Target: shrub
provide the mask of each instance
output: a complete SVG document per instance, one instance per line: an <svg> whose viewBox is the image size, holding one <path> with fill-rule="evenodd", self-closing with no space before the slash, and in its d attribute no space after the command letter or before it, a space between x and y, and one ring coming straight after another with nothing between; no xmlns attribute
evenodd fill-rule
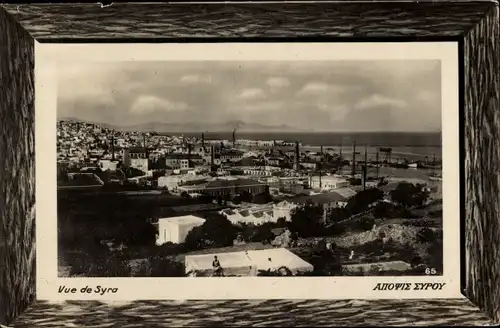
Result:
<svg viewBox="0 0 500 328"><path fill-rule="evenodd" d="M232 245L237 233L237 228L223 215L216 213L212 213L207 216L205 222L201 226L193 228L187 235L185 240L185 244L188 249L198 249L208 245L216 247L223 247Z"/></svg>
<svg viewBox="0 0 500 328"><path fill-rule="evenodd" d="M422 206L427 200L429 196L428 192L422 189L423 186L419 184L414 185L410 183L405 182L401 182L391 193L391 197L393 201L405 207L413 207Z"/></svg>
<svg viewBox="0 0 500 328"><path fill-rule="evenodd" d="M66 262L71 266L70 276L99 277L130 277L131 271L128 262L128 258L119 252L103 251L100 256L91 256L85 253L81 253L75 256L69 256L65 257Z"/></svg>
<svg viewBox="0 0 500 328"><path fill-rule="evenodd" d="M183 264L179 262L173 260L167 257L154 257L150 259L151 273L151 277L181 277L185 276L185 269Z"/></svg>
<svg viewBox="0 0 500 328"><path fill-rule="evenodd" d="M348 200L346 208L351 214L357 214L366 211L370 205L377 201L382 199L384 195L382 191L376 188L372 188L364 190L359 192Z"/></svg>
<svg viewBox="0 0 500 328"><path fill-rule="evenodd" d="M418 231L417 236L417 241L421 243L434 243L440 238L439 234L428 228L423 228Z"/></svg>
<svg viewBox="0 0 500 328"><path fill-rule="evenodd" d="M287 227L288 225L288 223L285 217L279 217L276 223L277 228L278 227Z"/></svg>
<svg viewBox="0 0 500 328"><path fill-rule="evenodd" d="M323 217L324 211L322 205L316 205L311 202L307 202L304 206L298 207L293 210L291 216L291 220L289 226L291 232L296 233L300 237L310 237L323 235L325 232L325 226L323 221Z"/></svg>

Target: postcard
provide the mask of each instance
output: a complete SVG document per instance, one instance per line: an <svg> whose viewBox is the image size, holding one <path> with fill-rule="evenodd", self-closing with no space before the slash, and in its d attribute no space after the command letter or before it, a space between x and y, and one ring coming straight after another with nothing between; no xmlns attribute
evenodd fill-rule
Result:
<svg viewBox="0 0 500 328"><path fill-rule="evenodd" d="M450 42L382 42L262 43L36 44L36 94L37 298L43 300L282 299L460 298L460 278L459 67L458 43Z"/></svg>

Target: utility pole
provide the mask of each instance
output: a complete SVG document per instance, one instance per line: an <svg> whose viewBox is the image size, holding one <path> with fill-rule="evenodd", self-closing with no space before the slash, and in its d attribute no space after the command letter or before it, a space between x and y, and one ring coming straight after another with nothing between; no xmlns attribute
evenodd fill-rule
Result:
<svg viewBox="0 0 500 328"><path fill-rule="evenodd" d="M322 186L322 169L320 164L319 171L319 187L321 190Z"/></svg>
<svg viewBox="0 0 500 328"><path fill-rule="evenodd" d="M433 154L433 155L432 172L431 170L433 176L435 173L435 169L436 161L435 154Z"/></svg>
<svg viewBox="0 0 500 328"><path fill-rule="evenodd" d="M112 157L112 161L115 161L115 145L114 132L112 132L111 139L111 145Z"/></svg>
<svg viewBox="0 0 500 328"><path fill-rule="evenodd" d="M365 145L364 161L363 174L363 190L366 190L366 186L367 172L367 145Z"/></svg>
<svg viewBox="0 0 500 328"><path fill-rule="evenodd" d="M354 140L353 145L352 162L352 176L354 179L354 177L356 173L356 143Z"/></svg>

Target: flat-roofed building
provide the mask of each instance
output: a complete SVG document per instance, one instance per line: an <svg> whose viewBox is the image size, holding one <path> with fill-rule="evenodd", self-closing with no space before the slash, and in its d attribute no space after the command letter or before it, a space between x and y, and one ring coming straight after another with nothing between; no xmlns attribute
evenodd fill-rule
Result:
<svg viewBox="0 0 500 328"><path fill-rule="evenodd" d="M196 216L190 215L183 216L164 218L160 218L158 221L158 233L156 241L156 245L161 245L168 242L177 243L183 243L185 239L189 232L194 228L202 225L205 221L205 219Z"/></svg>
<svg viewBox="0 0 500 328"><path fill-rule="evenodd" d="M296 207L302 206L309 202L315 205L321 205L324 210L324 219L325 219L330 209L341 207L345 207L347 203L349 197L336 192L327 192L314 195L301 196L285 200L277 204L273 205L273 217L277 218L283 217L287 220L290 220L292 212Z"/></svg>
<svg viewBox="0 0 500 328"><path fill-rule="evenodd" d="M165 156L165 164L170 167L174 169L185 169L193 167L198 164L203 164L203 157L198 154L171 153Z"/></svg>
<svg viewBox="0 0 500 328"><path fill-rule="evenodd" d="M158 180L158 187L162 188L166 188L170 191L175 192L179 192L178 188L181 186L185 186L194 185L200 184L206 182L210 177L205 175L187 174L182 174L180 175L174 175L159 177Z"/></svg>
<svg viewBox="0 0 500 328"><path fill-rule="evenodd" d="M260 270L277 270L283 267L288 268L294 276L300 272L310 272L314 269L312 265L285 248L273 248L262 250L253 250L237 252L204 254L200 255L187 255L185 258L185 267L186 273L197 272L198 276L209 276L213 274L212 263L216 255L223 270L225 276L235 275L236 276L256 276Z"/></svg>
<svg viewBox="0 0 500 328"><path fill-rule="evenodd" d="M314 189L318 188L323 189L331 189L344 188L349 186L349 181L346 179L338 176L330 175L325 175L323 176L311 176L309 179L309 184L310 188Z"/></svg>

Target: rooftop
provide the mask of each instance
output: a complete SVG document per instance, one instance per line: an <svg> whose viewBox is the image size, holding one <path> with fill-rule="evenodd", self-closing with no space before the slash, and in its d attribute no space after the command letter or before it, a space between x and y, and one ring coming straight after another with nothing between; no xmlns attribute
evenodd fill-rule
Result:
<svg viewBox="0 0 500 328"><path fill-rule="evenodd" d="M184 159L200 159L202 158L201 155L197 154L184 154L178 153L180 154L172 153L170 154L168 154L164 157L167 159L179 159L177 160Z"/></svg>
<svg viewBox="0 0 500 328"><path fill-rule="evenodd" d="M185 257L186 265L195 270L211 270L214 256L218 257L220 263L223 268L248 267L256 266L258 270L277 269L283 266L285 266L292 270L309 271L313 270L313 266L301 258L285 248L269 248L271 249L259 250L253 250L238 252L222 253L218 253L198 255L189 255Z"/></svg>
<svg viewBox="0 0 500 328"><path fill-rule="evenodd" d="M181 225L182 224L189 224L198 223L203 224L205 221L205 219L192 215L188 215L184 216L179 216L175 217L161 218L157 220L160 222L166 222L173 223Z"/></svg>
<svg viewBox="0 0 500 328"><path fill-rule="evenodd" d="M322 175L321 178L322 181L328 180L329 181L345 181L347 180L343 177L334 175ZM318 175L312 175L311 178L319 179L321 177Z"/></svg>
<svg viewBox="0 0 500 328"><path fill-rule="evenodd" d="M143 147L131 147L129 148L128 149L129 153L145 153L149 150L147 148Z"/></svg>
<svg viewBox="0 0 500 328"><path fill-rule="evenodd" d="M264 185L264 184L252 179L238 179L232 180L218 179L220 180L215 180L210 182L207 184L207 188L228 188L244 186L251 186Z"/></svg>
<svg viewBox="0 0 500 328"><path fill-rule="evenodd" d="M337 193L346 198L348 198L352 197L358 193L354 190L350 188L337 188L339 189L335 189L334 192Z"/></svg>
<svg viewBox="0 0 500 328"><path fill-rule="evenodd" d="M244 154L244 152L234 149L225 149L221 151L221 154L224 155L237 155L239 156Z"/></svg>
<svg viewBox="0 0 500 328"><path fill-rule="evenodd" d="M347 198L336 192L329 192L325 193L319 193L321 194L302 196L290 199L289 202L296 203L306 203L307 201L311 201L315 204L325 204L335 202L342 202L347 200Z"/></svg>

